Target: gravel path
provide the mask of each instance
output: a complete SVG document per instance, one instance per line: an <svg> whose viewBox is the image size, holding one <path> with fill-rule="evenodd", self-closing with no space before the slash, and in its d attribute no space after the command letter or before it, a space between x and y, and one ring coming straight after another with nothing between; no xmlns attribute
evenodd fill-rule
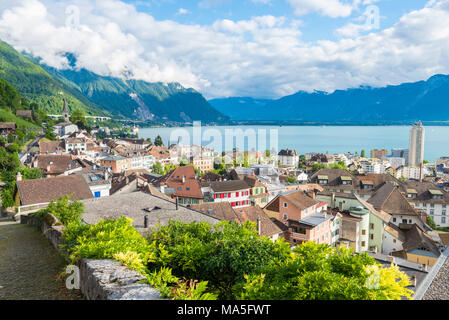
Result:
<svg viewBox="0 0 449 320"><path fill-rule="evenodd" d="M78 300L83 298L79 291L70 291L65 288L65 281L61 276L64 272L67 264L61 255L54 249L50 243L38 230L31 226L19 224L5 219L0 219L0 300Z"/></svg>

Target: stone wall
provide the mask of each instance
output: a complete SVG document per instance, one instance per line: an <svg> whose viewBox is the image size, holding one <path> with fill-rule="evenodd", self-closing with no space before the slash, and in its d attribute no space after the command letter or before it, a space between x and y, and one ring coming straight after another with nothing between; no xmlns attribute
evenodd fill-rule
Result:
<svg viewBox="0 0 449 320"><path fill-rule="evenodd" d="M139 283L146 279L137 272L129 269L118 262L113 260L104 260L82 259L78 264L80 271L80 289L86 299L91 300L157 300L161 299L159 291L144 283ZM62 237L63 227L59 221L53 215L46 215L42 220L24 215L22 215L19 222L36 227L45 235L56 249L65 255L65 253L60 247L64 242Z"/></svg>

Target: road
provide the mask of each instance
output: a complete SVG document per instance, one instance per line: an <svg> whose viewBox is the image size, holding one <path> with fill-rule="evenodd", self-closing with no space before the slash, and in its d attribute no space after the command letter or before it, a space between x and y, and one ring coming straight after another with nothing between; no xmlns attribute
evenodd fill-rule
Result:
<svg viewBox="0 0 449 320"><path fill-rule="evenodd" d="M31 226L19 224L4 218L0 218L0 300L81 300L82 296L79 291L70 291L65 288L65 282L61 277L67 264L62 256L57 252L46 238L35 228Z"/></svg>

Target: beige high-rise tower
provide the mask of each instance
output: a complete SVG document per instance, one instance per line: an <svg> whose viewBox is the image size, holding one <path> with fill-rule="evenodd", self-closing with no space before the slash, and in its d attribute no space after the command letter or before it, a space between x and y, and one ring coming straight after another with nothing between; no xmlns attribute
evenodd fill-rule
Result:
<svg viewBox="0 0 449 320"><path fill-rule="evenodd" d="M424 151L425 133L425 129L420 121L415 123L412 128L410 134L410 138L409 161L409 167L416 167L422 165L424 160Z"/></svg>

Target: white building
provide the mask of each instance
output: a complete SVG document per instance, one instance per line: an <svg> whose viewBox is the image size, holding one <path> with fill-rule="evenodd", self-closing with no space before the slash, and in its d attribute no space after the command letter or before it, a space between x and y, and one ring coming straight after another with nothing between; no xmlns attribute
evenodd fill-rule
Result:
<svg viewBox="0 0 449 320"><path fill-rule="evenodd" d="M229 202L233 208L237 208L246 207L251 205L250 196L250 191L251 187L243 180L233 180L229 181L212 182L207 186L202 188L203 194L209 194L213 202Z"/></svg>
<svg viewBox="0 0 449 320"><path fill-rule="evenodd" d="M386 156L382 158L390 164L391 167L395 169L400 167L405 166L406 162L405 158L399 157Z"/></svg>
<svg viewBox="0 0 449 320"><path fill-rule="evenodd" d="M449 227L449 219L448 215L449 209L449 193L435 185L429 182L408 181L406 184L406 189L405 191L407 199L415 208L415 209L426 213L427 215L432 217L436 225L442 227Z"/></svg>
<svg viewBox="0 0 449 320"><path fill-rule="evenodd" d="M87 142L85 139L81 138L69 138L65 139L65 148L67 153L69 153L75 150L81 151L84 152L87 150Z"/></svg>
<svg viewBox="0 0 449 320"><path fill-rule="evenodd" d="M372 159L368 160L364 160L360 161L362 168L363 173L368 174L381 174L385 173L386 169L390 167L390 164L386 161L380 161L376 159Z"/></svg>
<svg viewBox="0 0 449 320"><path fill-rule="evenodd" d="M65 137L77 132L78 132L79 129L78 129L77 125L73 124L69 122L63 122L65 123L60 123L53 126L53 131L56 136L61 137Z"/></svg>
<svg viewBox="0 0 449 320"><path fill-rule="evenodd" d="M281 150L278 154L278 161L279 161L281 165L298 167L299 163L299 155L295 150L291 150L287 149L285 150Z"/></svg>
<svg viewBox="0 0 449 320"><path fill-rule="evenodd" d="M399 167L396 172L396 178L401 179L399 178L412 179L419 180L427 175L431 174L431 172L428 168L424 167L422 169L418 167L413 167L407 166L409 167Z"/></svg>
<svg viewBox="0 0 449 320"><path fill-rule="evenodd" d="M419 166L423 163L424 159L424 152L425 134L425 130L421 122L417 122L412 128L410 134L410 138L409 161L409 165L413 167L415 166Z"/></svg>

